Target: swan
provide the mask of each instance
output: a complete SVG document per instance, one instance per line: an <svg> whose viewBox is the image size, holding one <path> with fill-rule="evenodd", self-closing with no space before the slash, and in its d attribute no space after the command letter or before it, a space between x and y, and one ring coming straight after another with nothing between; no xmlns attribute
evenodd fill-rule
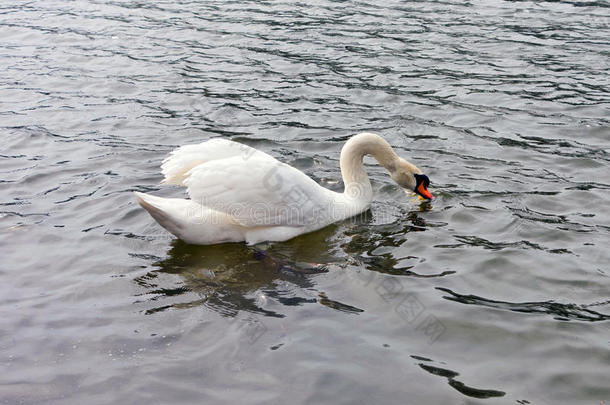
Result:
<svg viewBox="0 0 610 405"><path fill-rule="evenodd" d="M300 235L320 229L334 222L354 216L368 209L373 199L372 188L363 164L363 157L369 153L387 170L394 181L409 192L413 191L428 200L434 198L428 189L429 180L418 167L398 156L387 141L374 133L360 133L350 138L341 149L340 166L345 188L343 193L334 192L321 186L301 171L277 160L268 154L243 144L220 138L215 138L199 144L182 146L171 152L162 164L163 184L186 186L190 199L166 198L135 192L139 204L164 228L187 243L205 245L229 242L243 242L254 244L266 241L284 241Z"/></svg>

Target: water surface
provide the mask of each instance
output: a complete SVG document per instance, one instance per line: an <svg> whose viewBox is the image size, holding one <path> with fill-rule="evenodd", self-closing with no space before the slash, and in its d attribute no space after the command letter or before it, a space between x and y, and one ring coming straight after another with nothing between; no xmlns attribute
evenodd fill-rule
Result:
<svg viewBox="0 0 610 405"><path fill-rule="evenodd" d="M597 404L610 402L610 236L609 5L604 1L341 2L53 1L32 0L0 5L0 137L0 402L9 404L204 403L276 404L445 403ZM222 136L259 148L300 169L327 188L342 190L338 156L347 137L362 131L376 131L430 176L435 200L429 204L406 196L373 160L366 160L377 199L368 213L290 241L250 247L240 244L198 247L175 240L136 204L132 191L183 197L183 189L159 186L161 161L174 147Z"/></svg>

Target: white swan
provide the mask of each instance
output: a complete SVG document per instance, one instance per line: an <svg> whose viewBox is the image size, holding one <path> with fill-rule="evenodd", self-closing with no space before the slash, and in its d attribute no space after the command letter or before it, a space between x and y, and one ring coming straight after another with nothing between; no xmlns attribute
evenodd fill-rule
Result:
<svg viewBox="0 0 610 405"><path fill-rule="evenodd" d="M429 180L416 166L399 157L384 139L373 133L362 133L351 137L341 150L340 166L345 187L344 193L333 192L319 185L304 173L279 161L267 154L245 145L223 139L213 139L200 144L183 146L173 151L162 163L163 183L186 186L190 199L164 198L136 192L138 201L160 225L187 243L206 245L227 242L245 242L253 244L265 241L283 241L324 227L334 222L348 218L367 210L373 198L372 188L363 164L363 155L370 154L388 170L393 180L406 190L413 191L427 199L434 198L428 190Z"/></svg>

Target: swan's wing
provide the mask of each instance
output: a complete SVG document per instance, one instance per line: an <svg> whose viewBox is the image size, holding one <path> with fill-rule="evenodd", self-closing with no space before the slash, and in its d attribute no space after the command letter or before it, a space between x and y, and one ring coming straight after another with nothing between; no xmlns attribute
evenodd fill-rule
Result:
<svg viewBox="0 0 610 405"><path fill-rule="evenodd" d="M172 151L168 157L163 160L161 167L164 177L163 184L185 185L184 182L187 172L197 165L214 160L238 156L245 160L255 156L265 156L270 159L274 158L262 152L243 144L220 138L215 138L199 144L187 145L178 148Z"/></svg>
<svg viewBox="0 0 610 405"><path fill-rule="evenodd" d="M304 226L323 221L333 201L333 192L322 187L302 172L267 155L263 156L255 155L246 160L239 156L206 162L195 167L186 174L185 184L192 200L204 206L229 214L240 224L247 227L264 226Z"/></svg>

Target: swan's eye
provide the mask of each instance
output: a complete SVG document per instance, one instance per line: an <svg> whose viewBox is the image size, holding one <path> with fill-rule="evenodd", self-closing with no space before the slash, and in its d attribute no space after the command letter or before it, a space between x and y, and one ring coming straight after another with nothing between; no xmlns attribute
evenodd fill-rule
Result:
<svg viewBox="0 0 610 405"><path fill-rule="evenodd" d="M426 175L422 174L414 174L414 176L416 180L416 185L414 191L416 191L416 193L420 185L422 185L426 190L428 187L430 182L428 177Z"/></svg>

